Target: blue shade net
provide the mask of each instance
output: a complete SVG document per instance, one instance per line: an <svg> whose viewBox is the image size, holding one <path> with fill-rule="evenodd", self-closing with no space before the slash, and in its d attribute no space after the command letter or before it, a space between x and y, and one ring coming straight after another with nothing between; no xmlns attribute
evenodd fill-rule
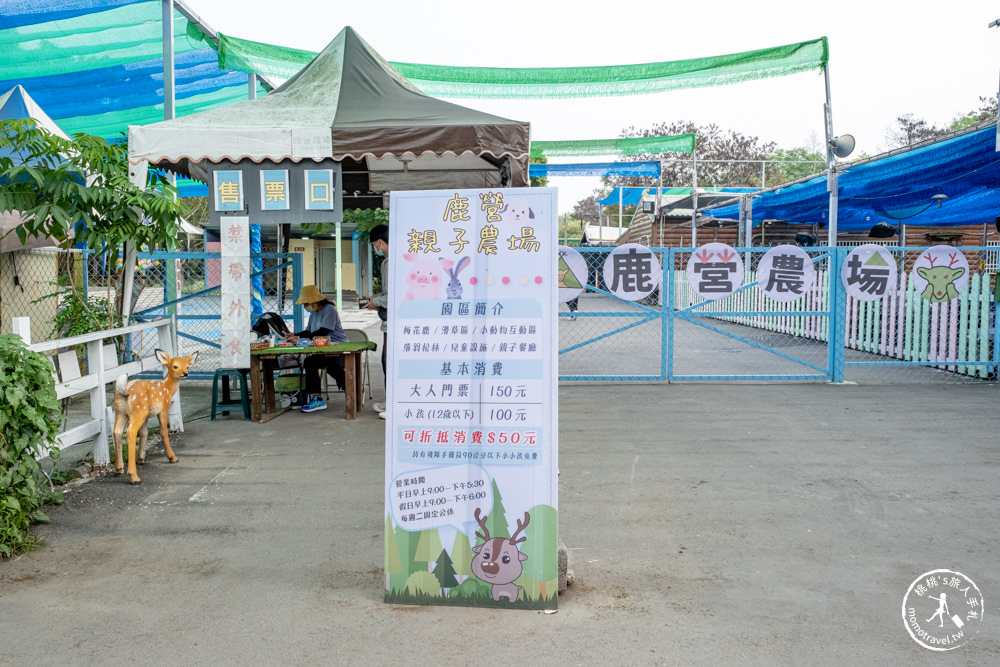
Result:
<svg viewBox="0 0 1000 667"><path fill-rule="evenodd" d="M839 178L838 231L866 231L879 222L924 226L955 226L992 224L1000 211L1000 153L996 152L997 133L995 124L924 146L854 164L840 164ZM752 213L754 226L767 219L825 226L828 220L829 198L826 175L822 174L804 182L763 193L753 200ZM737 205L705 210L706 215L717 218L734 219L738 217ZM934 199L937 194L946 197Z"/></svg>

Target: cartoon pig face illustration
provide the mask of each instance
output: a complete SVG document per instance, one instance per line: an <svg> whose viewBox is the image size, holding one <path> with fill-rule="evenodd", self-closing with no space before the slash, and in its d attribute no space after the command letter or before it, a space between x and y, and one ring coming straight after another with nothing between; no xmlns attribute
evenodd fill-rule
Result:
<svg viewBox="0 0 1000 667"><path fill-rule="evenodd" d="M407 253L403 255L403 259L410 264L407 272L406 281L407 288L404 300L437 300L441 298L441 291L443 284L441 273L437 262L427 258L423 258L414 253Z"/></svg>

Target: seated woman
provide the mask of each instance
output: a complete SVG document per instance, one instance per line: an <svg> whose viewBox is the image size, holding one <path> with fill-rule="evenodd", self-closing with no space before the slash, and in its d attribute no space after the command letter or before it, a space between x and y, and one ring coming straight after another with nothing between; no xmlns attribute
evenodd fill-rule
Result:
<svg viewBox="0 0 1000 667"><path fill-rule="evenodd" d="M297 345L301 338L327 337L330 344L349 341L342 326L337 309L319 290L315 285L308 285L303 287L295 303L304 306L309 315L305 330L287 336L286 340ZM326 409L326 403L321 394L321 371L326 370L336 381L338 388L343 389L345 381L344 361L342 356L314 355L307 355L304 364L306 379L306 391L309 396L308 402L300 408L302 412L312 412Z"/></svg>

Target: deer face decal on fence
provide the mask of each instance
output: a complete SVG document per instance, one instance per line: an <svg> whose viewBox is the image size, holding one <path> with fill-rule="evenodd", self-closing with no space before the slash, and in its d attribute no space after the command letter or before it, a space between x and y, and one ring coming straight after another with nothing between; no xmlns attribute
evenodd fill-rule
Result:
<svg viewBox="0 0 1000 667"><path fill-rule="evenodd" d="M516 531L510 539L501 537L491 538L486 525L487 516L480 517L481 511L478 507L475 511L475 517L484 533L476 532L476 536L485 541L472 549L475 555L471 564L473 573L477 578L492 585L492 596L494 601L499 601L501 597L506 597L511 604L518 599L521 588L513 583L521 574L523 570L521 562L527 559L527 555L520 552L517 546L528 538L521 534L530 521L529 513L525 511L523 521L518 519Z"/></svg>
<svg viewBox="0 0 1000 667"><path fill-rule="evenodd" d="M927 267L916 267L917 274L928 282L921 294L922 298L934 303L943 303L951 301L959 296L959 292L954 283L965 274L966 268L959 266L955 266L956 262L960 262L959 253L949 253L950 264L946 267L942 265L934 266L935 257L929 253L926 256L931 265Z"/></svg>

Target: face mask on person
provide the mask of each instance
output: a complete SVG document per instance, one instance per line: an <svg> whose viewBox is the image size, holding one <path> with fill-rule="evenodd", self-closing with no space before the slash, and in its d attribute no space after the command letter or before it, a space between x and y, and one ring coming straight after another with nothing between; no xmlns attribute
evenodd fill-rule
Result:
<svg viewBox="0 0 1000 667"><path fill-rule="evenodd" d="M378 247L374 246L373 247L373 253L377 256L381 257L385 255L384 254Z"/></svg>

